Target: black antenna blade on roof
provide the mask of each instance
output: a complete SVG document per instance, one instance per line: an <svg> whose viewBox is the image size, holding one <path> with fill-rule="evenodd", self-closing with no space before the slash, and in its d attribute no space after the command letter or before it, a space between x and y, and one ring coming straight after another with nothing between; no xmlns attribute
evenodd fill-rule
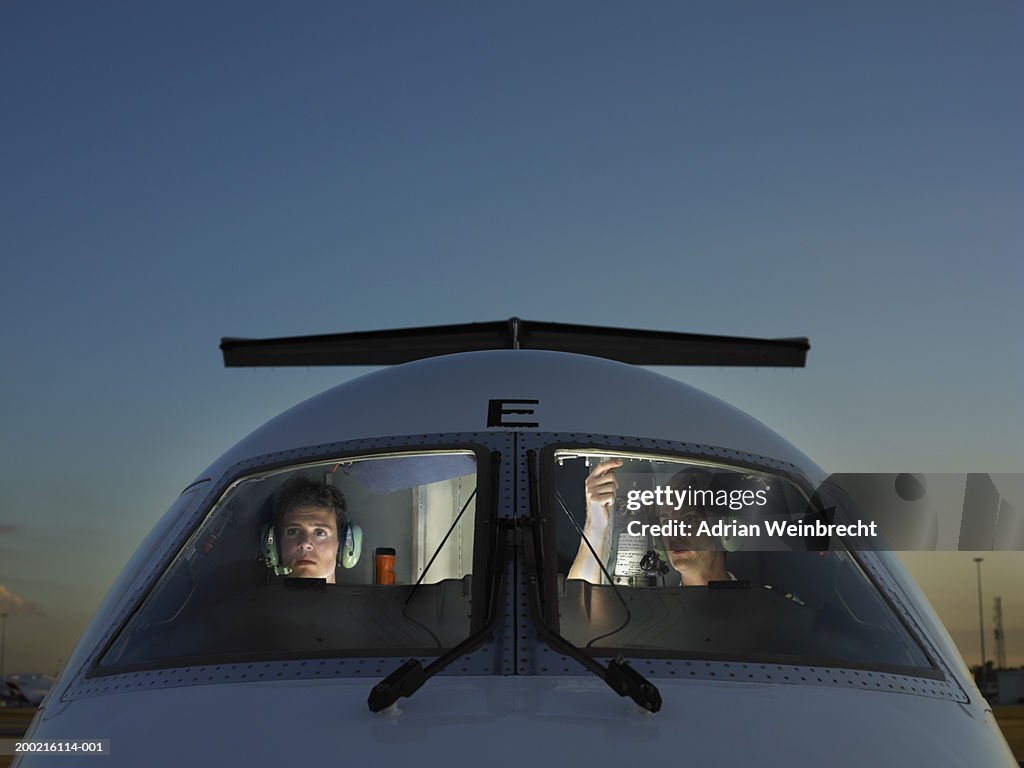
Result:
<svg viewBox="0 0 1024 768"><path fill-rule="evenodd" d="M804 367L810 346L808 338L760 339L529 321L513 318L503 321L266 339L223 338L220 345L226 367L295 366L389 365L458 352L499 349L526 349L570 352L606 358L632 364L653 365L796 367Z"/></svg>

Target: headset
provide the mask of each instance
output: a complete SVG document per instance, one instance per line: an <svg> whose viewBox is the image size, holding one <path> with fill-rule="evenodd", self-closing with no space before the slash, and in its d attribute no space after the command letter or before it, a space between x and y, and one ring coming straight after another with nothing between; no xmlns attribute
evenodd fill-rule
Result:
<svg viewBox="0 0 1024 768"><path fill-rule="evenodd" d="M339 543L336 566L351 570L358 562L361 554L363 535L361 527L353 523L347 523L339 530ZM292 570L281 564L282 560L273 524L264 525L260 537L262 561L277 575L288 575Z"/></svg>
<svg viewBox="0 0 1024 768"><path fill-rule="evenodd" d="M614 583L633 587L642 586L657 586L659 578L663 586L670 570L663 545L648 533L645 542L627 534L626 527L630 519L645 516L640 512L629 513L626 504L626 497L617 492L614 505L612 543L608 565ZM765 490L768 484L759 475L727 470L711 470L700 466L680 470L677 474L685 473L689 488L695 490L730 491L753 484ZM744 543L742 538L732 533L714 537L715 548L727 554L741 550ZM714 518L713 508L704 508L704 515L711 511L710 519Z"/></svg>
<svg viewBox="0 0 1024 768"><path fill-rule="evenodd" d="M351 570L358 562L362 551L363 533L359 525L348 522L338 528L339 542L335 566ZM292 569L282 564L283 559L272 518L260 531L260 552L262 560L275 575L288 575ZM323 476L323 485L333 488L333 473L341 466L340 462ZM342 510L344 508L344 497L337 491Z"/></svg>

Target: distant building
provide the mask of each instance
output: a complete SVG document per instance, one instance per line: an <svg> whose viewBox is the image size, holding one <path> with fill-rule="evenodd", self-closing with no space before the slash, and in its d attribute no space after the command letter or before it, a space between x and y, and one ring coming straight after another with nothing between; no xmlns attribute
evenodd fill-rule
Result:
<svg viewBox="0 0 1024 768"><path fill-rule="evenodd" d="M995 671L997 682L997 693L992 703L1001 705L1018 704L1024 704L1024 669L1009 670L1001 669Z"/></svg>

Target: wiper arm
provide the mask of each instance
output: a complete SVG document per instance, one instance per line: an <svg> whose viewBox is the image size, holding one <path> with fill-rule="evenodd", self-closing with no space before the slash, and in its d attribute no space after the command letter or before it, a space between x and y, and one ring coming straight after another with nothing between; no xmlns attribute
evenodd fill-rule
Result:
<svg viewBox="0 0 1024 768"><path fill-rule="evenodd" d="M483 644L494 631L501 615L499 603L504 591L506 537L503 530L498 538L495 557L496 573L492 588L487 622L484 626L424 668L418 659L409 659L372 689L368 699L369 710L378 712L394 704L399 698L411 696L430 678L461 657Z"/></svg>
<svg viewBox="0 0 1024 768"><path fill-rule="evenodd" d="M587 669L604 681L620 696L628 696L641 707L653 713L660 711L662 700L657 687L633 668L620 656L613 660L606 667L562 636L546 623L542 609L541 585L543 581L538 571L537 563L544 560L540 555L539 508L539 488L536 475L536 452L531 450L527 452L531 516L524 527L530 532L531 542L524 549L529 608L539 636L554 650L576 660Z"/></svg>
<svg viewBox="0 0 1024 768"><path fill-rule="evenodd" d="M458 659L481 645L493 634L501 616L500 602L504 593L505 578L506 540L513 521L497 519L494 523L497 534L493 545L494 557L487 620L483 627L439 657L424 668L418 659L410 659L396 669L371 690L368 700L369 711L378 712L394 704L399 698L411 696L430 678ZM492 485L494 496L491 513L496 513L499 475L499 454L492 452Z"/></svg>

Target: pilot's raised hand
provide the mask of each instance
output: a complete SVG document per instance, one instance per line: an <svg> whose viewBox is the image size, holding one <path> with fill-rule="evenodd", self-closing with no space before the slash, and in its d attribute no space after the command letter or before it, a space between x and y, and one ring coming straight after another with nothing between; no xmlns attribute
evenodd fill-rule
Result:
<svg viewBox="0 0 1024 768"><path fill-rule="evenodd" d="M625 463L619 459L611 459L598 463L585 480L585 493L587 505L587 516L583 531L585 540L581 541L577 555L567 577L573 579L584 579L593 583L601 583L601 565L594 557L591 548L595 551L602 562L608 558L610 547L611 512L614 508L615 496L618 484L614 471Z"/></svg>
<svg viewBox="0 0 1024 768"><path fill-rule="evenodd" d="M585 491L587 506L587 518L585 530L591 529L595 532L603 531L610 521L610 514L614 507L615 497L618 486L615 470L622 466L624 462L620 459L610 459L601 462L594 467L586 479L585 484Z"/></svg>

